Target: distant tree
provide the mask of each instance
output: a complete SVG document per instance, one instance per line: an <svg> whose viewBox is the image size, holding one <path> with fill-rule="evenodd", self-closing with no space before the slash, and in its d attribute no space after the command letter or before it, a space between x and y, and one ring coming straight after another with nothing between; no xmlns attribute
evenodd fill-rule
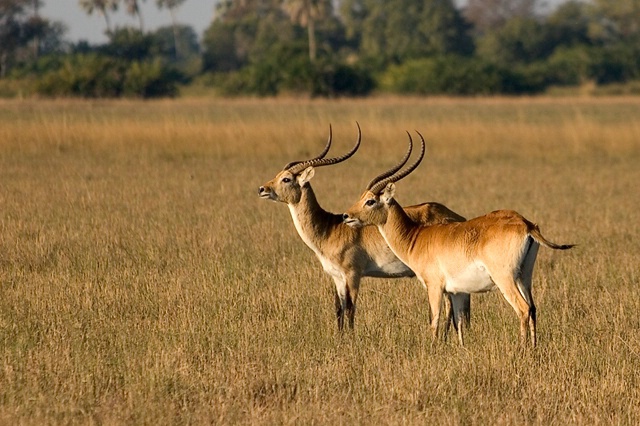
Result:
<svg viewBox="0 0 640 426"><path fill-rule="evenodd" d="M90 15L97 11L100 14L104 17L108 35L112 32L112 27L110 18L109 14L117 10L118 6L118 0L79 0L80 6L84 9L86 13Z"/></svg>
<svg viewBox="0 0 640 426"><path fill-rule="evenodd" d="M0 0L0 78L5 77L10 67L17 62L23 62L36 60L42 50L53 51L61 45L61 35L66 31L62 24L49 21L40 17L37 10L42 3L38 0Z"/></svg>
<svg viewBox="0 0 640 426"><path fill-rule="evenodd" d="M341 13L345 23L347 36L357 43L357 51L368 60L382 65L388 63L399 63L408 59L438 54L453 53L467 55L473 52L473 42L469 33L469 26L451 0L346 0L342 2Z"/></svg>
<svg viewBox="0 0 640 426"><path fill-rule="evenodd" d="M240 36L236 31L237 27L234 23L224 22L218 20L213 22L205 32L203 39L203 68L208 71L221 72L225 72L237 70L248 62L248 55L240 49Z"/></svg>
<svg viewBox="0 0 640 426"><path fill-rule="evenodd" d="M591 11L594 17L594 23L591 27L591 35L595 38L607 43L614 43L618 41L632 41L637 43L640 38L640 0L592 0L592 7Z"/></svg>
<svg viewBox="0 0 640 426"><path fill-rule="evenodd" d="M254 25L253 30L255 31L253 40L249 44L250 47L247 52L250 63L256 63L270 60L274 56L279 56L281 52L296 52L295 55L302 54L302 58L308 62L308 57L304 56L305 51L304 47L308 45L304 39L304 32L302 28L293 24L288 16L282 9L280 5L280 0L264 0L261 7L256 12L242 19L239 23L241 29L250 22Z"/></svg>
<svg viewBox="0 0 640 426"><path fill-rule="evenodd" d="M471 23L478 34L483 34L500 28L513 18L531 18L535 16L538 4L538 0L468 0L463 12L466 19Z"/></svg>
<svg viewBox="0 0 640 426"><path fill-rule="evenodd" d="M32 4L31 6L33 10L32 20L40 23L42 20L39 14L39 9L42 3L41 0L32 0ZM33 54L36 59L39 55L39 44L40 34L36 34L32 42L33 50Z"/></svg>
<svg viewBox="0 0 640 426"><path fill-rule="evenodd" d="M156 0L157 6L161 9L165 8L168 9L171 17L173 32L173 42L174 54L176 58L180 56L180 50L178 41L179 33L177 20L176 11L186 0Z"/></svg>
<svg viewBox="0 0 640 426"><path fill-rule="evenodd" d="M203 66L206 71L224 72L236 70L247 65L252 61L258 61L265 57L274 49L279 49L283 43L290 43L299 38L294 29L289 18L281 8L280 0L228 0L219 3L216 9L216 16L212 23L205 32L203 39Z"/></svg>
<svg viewBox="0 0 640 426"><path fill-rule="evenodd" d="M144 2L146 0L124 0L124 2L127 13L138 18L139 24L139 28L141 32L144 32L144 22L140 8L140 1Z"/></svg>
<svg viewBox="0 0 640 426"><path fill-rule="evenodd" d="M125 27L123 28L118 28L109 35L109 42L100 48L101 52L114 57L124 59L130 61L147 59L151 56L152 42L152 36L144 33L133 27Z"/></svg>
<svg viewBox="0 0 640 426"><path fill-rule="evenodd" d="M590 6L586 3L578 1L569 1L562 4L548 16L523 16L510 18L502 25L488 31L478 38L478 52L487 59L497 61L505 65L519 63L531 63L542 60L546 60L558 49L563 49L562 53L553 60L557 62L559 58L568 59L577 59L583 55L584 49L580 49L567 54L567 50L578 46L587 47L594 45L594 40L589 36L589 32L594 22L589 12Z"/></svg>
<svg viewBox="0 0 640 426"><path fill-rule="evenodd" d="M172 60L182 60L191 57L198 56L200 49L197 35L192 27L185 25L178 25L177 27L171 26L167 26L161 27L150 34L153 40L153 46L154 54L159 55ZM175 47L177 41L178 49L181 55L179 58L175 56L176 49Z"/></svg>
<svg viewBox="0 0 640 426"><path fill-rule="evenodd" d="M575 0L571 0L562 4L553 12L546 19L550 34L557 46L571 47L581 45L589 45L593 44L593 40L589 37L589 29L594 22L589 14L589 4Z"/></svg>
<svg viewBox="0 0 640 426"><path fill-rule="evenodd" d="M28 0L0 0L0 78L5 78L10 60L17 48L22 44L21 33L22 19L24 19L24 15Z"/></svg>
<svg viewBox="0 0 640 426"><path fill-rule="evenodd" d="M64 37L68 27L63 23L58 21L44 21L48 24L44 26L37 40L37 56L55 53L62 53L69 50L69 43L65 41Z"/></svg>
<svg viewBox="0 0 640 426"><path fill-rule="evenodd" d="M157 29L149 34L152 40L152 56L161 58L164 66L177 72L184 78L183 82L202 73L202 56L200 52L200 44L198 38L198 34L188 25L178 25L177 31L178 37L177 41L180 57L175 58L175 50L174 48L176 29L169 25Z"/></svg>
<svg viewBox="0 0 640 426"><path fill-rule="evenodd" d="M273 95L283 91L318 96L360 95L370 90L373 84L369 73L340 60L340 55L326 54L336 52L344 41L344 31L339 20L331 11L331 2L324 2L325 12L304 10L309 4L283 4L282 0L229 0L220 3L216 10L216 17L205 33L203 41L203 68L213 73L211 82L220 90L228 94L246 94ZM308 13L313 13L313 29L309 46L309 17ZM313 7L320 7L319 1Z"/></svg>
<svg viewBox="0 0 640 426"><path fill-rule="evenodd" d="M518 63L530 63L548 57L556 47L553 41L549 36L548 26L542 21L532 18L512 18L501 27L488 33L480 39L478 46L479 53L486 58L508 66Z"/></svg>
<svg viewBox="0 0 640 426"><path fill-rule="evenodd" d="M333 13L332 0L284 0L283 6L293 22L307 28L308 43L309 49L309 58L312 63L315 62L317 56L316 23L317 21L329 18Z"/></svg>

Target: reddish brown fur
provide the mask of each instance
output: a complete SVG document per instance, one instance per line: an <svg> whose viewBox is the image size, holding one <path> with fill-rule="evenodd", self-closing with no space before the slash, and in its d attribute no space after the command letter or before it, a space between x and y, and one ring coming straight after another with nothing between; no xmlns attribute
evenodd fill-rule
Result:
<svg viewBox="0 0 640 426"><path fill-rule="evenodd" d="M307 169L296 175L287 170L281 172L273 179L260 188L261 197L288 204L297 230L302 239L316 254L328 274L334 279L336 286L336 311L339 329L343 328L344 320L343 315L346 311L349 326L353 327L356 303L361 278L366 276L382 278L388 278L414 276L413 272L400 262L389 248L376 227L352 228L343 223L342 216L325 211L319 204L308 180L313 176L313 169ZM418 223L427 224L446 223L465 219L440 203L424 203L406 208L407 214ZM460 312L468 325L470 317L470 300L468 294L463 302L466 307ZM460 326L460 320L454 326ZM446 319L451 316L447 312Z"/></svg>
<svg viewBox="0 0 640 426"><path fill-rule="evenodd" d="M497 286L518 314L521 324L521 338L525 340L528 325L534 347L536 342L536 326L535 307L531 293L531 277L539 243L554 249L568 249L573 245L559 245L546 240L541 234L537 226L513 210L500 210L463 222L429 225L418 224L411 219L394 199L395 185L391 182L378 195L368 191L343 215L344 221L354 226L376 225L395 254L415 272L417 276L428 288L432 312L439 312L442 294L460 287L470 292L486 291L493 285ZM438 324L437 313L432 320L433 336L437 336ZM459 339L463 344L462 330L458 329Z"/></svg>

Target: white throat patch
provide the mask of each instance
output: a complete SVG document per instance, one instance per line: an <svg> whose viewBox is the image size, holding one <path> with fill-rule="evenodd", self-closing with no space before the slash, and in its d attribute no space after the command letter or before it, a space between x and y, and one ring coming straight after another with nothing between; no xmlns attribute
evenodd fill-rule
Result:
<svg viewBox="0 0 640 426"><path fill-rule="evenodd" d="M332 262L325 256L304 231L295 208L292 204L288 204L289 209L296 229L303 242L314 252L320 261L324 270L333 277L344 279L344 273L337 265Z"/></svg>

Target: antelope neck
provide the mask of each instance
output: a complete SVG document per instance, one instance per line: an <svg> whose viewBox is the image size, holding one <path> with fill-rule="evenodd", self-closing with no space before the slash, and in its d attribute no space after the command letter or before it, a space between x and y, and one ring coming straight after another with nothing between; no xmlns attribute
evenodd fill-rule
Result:
<svg viewBox="0 0 640 426"><path fill-rule="evenodd" d="M342 223L341 216L325 211L319 204L309 183L307 183L301 188L302 192L301 197L299 202L295 204L288 204L296 229L301 237L308 246L315 250L320 246L322 241L336 225Z"/></svg>
<svg viewBox="0 0 640 426"><path fill-rule="evenodd" d="M388 208L388 215L385 223L378 225L378 229L395 255L406 263L407 255L412 249L419 230L420 226L409 217L401 206L393 199Z"/></svg>

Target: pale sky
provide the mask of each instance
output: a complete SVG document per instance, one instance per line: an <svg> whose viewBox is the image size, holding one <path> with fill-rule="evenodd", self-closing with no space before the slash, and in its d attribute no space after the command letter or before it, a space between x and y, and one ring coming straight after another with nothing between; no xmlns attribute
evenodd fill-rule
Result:
<svg viewBox="0 0 640 426"><path fill-rule="evenodd" d="M64 22L67 26L66 38L74 42L84 39L92 43L101 43L109 41L105 35L106 25L103 16L95 12L90 16L80 7L78 0L44 0L44 5L40 11L41 16L52 20ZM200 38L204 31L210 24L213 19L216 0L186 0L182 6L177 9L177 20L182 24L191 26ZM159 11L154 0L144 0L140 1L145 30L155 29L162 26L171 25L171 18L167 9ZM123 9L111 15L112 26L131 26L138 27L138 20L125 13Z"/></svg>

